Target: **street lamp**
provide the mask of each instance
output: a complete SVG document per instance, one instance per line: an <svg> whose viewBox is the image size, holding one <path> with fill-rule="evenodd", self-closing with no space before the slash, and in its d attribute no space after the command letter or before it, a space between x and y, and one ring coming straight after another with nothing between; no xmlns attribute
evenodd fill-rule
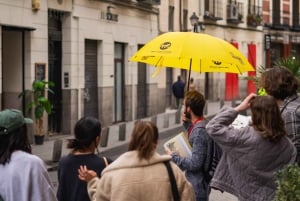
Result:
<svg viewBox="0 0 300 201"><path fill-rule="evenodd" d="M197 32L197 25L199 21L199 18L195 13L194 11L192 15L190 18L191 25L193 26L193 32Z"/></svg>
<svg viewBox="0 0 300 201"><path fill-rule="evenodd" d="M194 11L192 15L190 18L191 25L193 26L193 32L197 33L200 32L204 31L205 29L205 25L203 23L199 22L199 18Z"/></svg>

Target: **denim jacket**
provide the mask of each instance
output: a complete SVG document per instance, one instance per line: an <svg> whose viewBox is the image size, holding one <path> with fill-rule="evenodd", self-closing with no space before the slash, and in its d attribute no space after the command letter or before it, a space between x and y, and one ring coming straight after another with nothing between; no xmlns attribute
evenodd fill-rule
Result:
<svg viewBox="0 0 300 201"><path fill-rule="evenodd" d="M210 150L209 146L211 146L212 142L205 129L205 121L200 122L196 123L191 131L189 138L189 141L192 147L192 157L181 157L175 153L172 154L172 159L185 173L188 180L192 185L194 189L197 198L208 198L208 184L205 180L203 172L203 168L206 161L206 157L208 153L208 150Z"/></svg>

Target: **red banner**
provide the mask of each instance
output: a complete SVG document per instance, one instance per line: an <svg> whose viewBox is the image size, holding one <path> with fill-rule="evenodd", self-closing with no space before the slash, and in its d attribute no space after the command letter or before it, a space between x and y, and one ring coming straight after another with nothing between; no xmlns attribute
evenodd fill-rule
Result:
<svg viewBox="0 0 300 201"><path fill-rule="evenodd" d="M226 73L225 82L226 82L225 89L225 100L230 100L239 98L238 97L238 89L239 91L238 82L238 74L234 73ZM236 42L232 42L230 43L238 49L238 43Z"/></svg>
<svg viewBox="0 0 300 201"><path fill-rule="evenodd" d="M248 60L250 64L254 67L255 70L256 68L256 45L254 44L248 44ZM255 85L253 81L248 81L248 90L248 94L254 92L252 93L256 93L257 90ZM254 71L250 72L248 72L248 76L256 76L256 72Z"/></svg>

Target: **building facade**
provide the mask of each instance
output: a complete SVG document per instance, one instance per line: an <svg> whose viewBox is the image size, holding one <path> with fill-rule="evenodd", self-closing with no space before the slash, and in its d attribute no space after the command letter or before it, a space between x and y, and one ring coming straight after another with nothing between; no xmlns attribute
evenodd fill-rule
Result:
<svg viewBox="0 0 300 201"><path fill-rule="evenodd" d="M54 95L48 95L53 104L53 113L44 117L49 121L44 121L49 133L70 134L77 119L85 115L94 116L100 119L104 127L121 122L131 121L164 112L167 108L171 108L174 103L171 87L179 74L187 81L187 72L183 70L164 68L155 78L151 77L156 68L142 63L129 62L129 58L149 40L160 34L171 31L193 31L193 27L189 21L194 12L198 18L197 31L221 38L231 43L243 53L255 67L265 63L263 22L261 18L263 2L256 0L240 1L218 0L82 0L14 0L8 1L0 0L0 66L1 70L0 81L1 109L8 108L18 108L30 115L26 110L26 104L31 97L17 98L23 90L30 90L33 80L38 79L52 80L55 84ZM247 73L241 75L221 73L200 73L191 72L197 87L210 100L224 100L239 99L245 97L248 92L255 90L248 81L242 79Z"/></svg>
<svg viewBox="0 0 300 201"><path fill-rule="evenodd" d="M264 65L269 68L273 66L276 61L281 58L285 58L290 56L299 58L300 54L300 11L300 7L299 0L280 0L276 1L264 0L263 3L263 10L264 32L264 41L265 61Z"/></svg>

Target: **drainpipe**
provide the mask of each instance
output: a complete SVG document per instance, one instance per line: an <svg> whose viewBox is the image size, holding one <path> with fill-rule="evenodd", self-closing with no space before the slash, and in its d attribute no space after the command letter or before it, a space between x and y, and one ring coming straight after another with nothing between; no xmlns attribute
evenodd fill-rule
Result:
<svg viewBox="0 0 300 201"><path fill-rule="evenodd" d="M25 90L25 33L23 29L22 31L22 92L26 91ZM25 100L26 96L23 96L22 99L22 111L24 115L25 113Z"/></svg>
<svg viewBox="0 0 300 201"><path fill-rule="evenodd" d="M179 0L179 27L180 25L179 29L181 33L182 30L182 0Z"/></svg>

